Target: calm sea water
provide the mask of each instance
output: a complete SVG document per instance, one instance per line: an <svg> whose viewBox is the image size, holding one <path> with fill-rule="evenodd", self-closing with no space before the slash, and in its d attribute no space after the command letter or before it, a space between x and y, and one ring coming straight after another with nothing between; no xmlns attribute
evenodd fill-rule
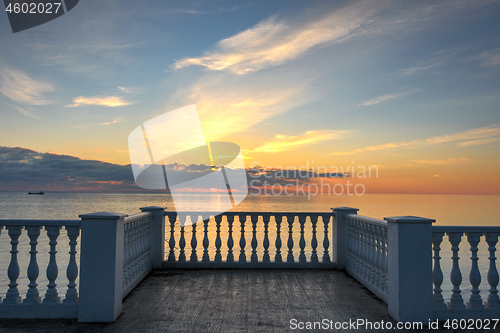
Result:
<svg viewBox="0 0 500 333"><path fill-rule="evenodd" d="M436 219L436 225L500 225L500 195L412 195L368 194L361 196L316 196L312 197L302 196L249 196L232 211L289 212L330 212L333 207L354 207L359 209L358 214L379 218L390 216L411 215ZM171 197L165 194L109 193L85 193L49 192L44 195L29 195L25 192L0 192L0 219L77 219L80 214L103 211L132 214L140 212L139 208L152 205L165 207L169 210L176 210ZM0 238L0 297L8 289L7 268L10 261L10 239L4 229ZM63 229L59 238L58 252L59 276L57 281L59 293L63 295L66 289L65 269L69 260L67 238ZM27 289L26 269L29 262L29 239L24 231L20 238L19 257L21 275L18 281L20 292L25 293ZM40 277L38 281L42 297L46 290L45 272L48 261L48 240L42 231L37 249L39 253ZM464 236L460 249L462 275L464 281L462 285L464 300L469 297L468 273L470 269L470 255L469 246ZM450 296L451 286L448 278L451 267L451 258L450 244L443 241L441 257L445 280L443 286L445 298ZM480 269L483 277L481 287L483 299L487 297L488 284L486 278L488 263L487 245L483 241L480 245ZM193 211L197 211L197 202L207 199L207 195L201 194L197 195L189 194L184 199ZM259 246L258 250L262 250L262 226L258 230ZM198 228L198 246L201 247L202 228ZM274 235L271 223L269 236L272 244ZM222 227L222 239L227 235L227 227ZM213 203L216 208L219 201L214 197ZM247 246L252 235L247 233ZM319 232L318 240L321 245L322 239ZM322 230L322 224L318 223L318 230ZM202 248L198 248L198 254L202 253ZM235 240L235 250L239 249ZM295 242L297 248L298 238Z"/></svg>

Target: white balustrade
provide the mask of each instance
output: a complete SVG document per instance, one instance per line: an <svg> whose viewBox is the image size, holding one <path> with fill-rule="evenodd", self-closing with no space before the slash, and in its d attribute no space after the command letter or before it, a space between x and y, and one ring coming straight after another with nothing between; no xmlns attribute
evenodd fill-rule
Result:
<svg viewBox="0 0 500 333"><path fill-rule="evenodd" d="M433 226L432 231L432 238L434 254L433 282L434 286L433 293L435 319L475 319L498 318L500 303L497 286L499 282L495 253L500 233L500 227L444 226ZM447 266L451 265L449 280L452 286L450 299L446 302L443 296L442 284L445 280L442 269L443 261L440 254L445 233L451 246L451 257L445 262ZM471 267L468 273L468 284L470 288L470 296L465 302L462 293L464 288L468 290L468 286L464 287L463 274L461 267L467 267ZM479 245L483 239L488 246L489 257L486 258L486 253L479 254ZM458 254L470 250L470 263L464 264ZM481 272L479 262L481 258L489 260L488 271ZM488 289L483 289L482 276L486 273ZM463 234L468 242L463 242Z"/></svg>
<svg viewBox="0 0 500 333"><path fill-rule="evenodd" d="M71 230L80 230L81 220L0 220L0 230L5 226L8 232L11 247L10 254L10 261L7 271L9 282L9 287L4 298L0 298L0 309L1 317L8 318L76 318L78 313L78 294L76 280L78 273L76 258L77 232L75 238L71 234ZM71 245L70 258L67 271L68 286L66 296L62 301L58 294L56 280L58 276L58 263L56 258L58 239L62 226L67 230ZM39 260L47 258L39 253L38 244L45 241L47 235L49 248L46 275L48 282L46 291L42 298L38 288L39 270ZM19 253L20 236L23 232L24 228L29 239L29 253ZM29 259L26 274L22 276L18 261L20 257L24 260ZM18 289L19 281L25 281L29 280L27 293L23 296ZM71 273L76 269L76 274Z"/></svg>
<svg viewBox="0 0 500 333"><path fill-rule="evenodd" d="M153 214L149 212L144 212L124 218L124 248L123 253L124 257L123 264L123 298L152 270L152 263L150 251L151 249L151 225L153 221Z"/></svg>
<svg viewBox="0 0 500 333"><path fill-rule="evenodd" d="M387 248L387 241L386 237L387 231L387 222L383 220L379 220L354 214L347 214L343 216L347 225L347 250L346 271L351 275L357 279L378 296L387 302L387 270L386 266Z"/></svg>
<svg viewBox="0 0 500 333"><path fill-rule="evenodd" d="M170 250L166 259L163 264L163 268L242 268L246 267L279 268L311 268L326 269L333 268L336 264L330 259L329 222L333 213L284 213L262 212L230 212L219 214L208 212L164 212L168 218L170 230L167 230L169 241ZM196 226L189 226L193 231L191 238L192 251L190 260L186 262L184 253L186 216L190 216L194 220L194 215L203 217L203 254L199 262ZM324 223L320 238L324 247L322 257L318 257L318 222ZM286 259L283 261L283 222L286 222L288 234L286 238ZM234 237L239 239L239 256L235 259L234 250ZM227 234L227 242L223 247L222 238L222 227ZM239 228L235 229L235 216L239 222ZM174 247L179 241L179 248ZM234 233L240 233L236 237Z"/></svg>
<svg viewBox="0 0 500 333"><path fill-rule="evenodd" d="M500 227L432 226L433 220L409 216L386 218L382 220L357 215L357 209L345 207L335 208L332 213L286 212L228 212L221 214L206 212L166 212L161 207L144 207L141 213L130 216L105 212L81 215L81 220L0 220L0 232L5 226L10 244L10 257L7 272L9 282L5 297L0 299L0 317L21 318L76 318L80 321L112 321L121 313L122 299L154 268L255 268L344 269L351 275L388 304L389 314L398 321L422 321L440 319L475 319L498 318L500 303L498 292L499 276L496 264L496 248L500 234ZM59 293L57 284L61 259L57 256L63 226L66 231L69 249L69 261L66 269L67 287L65 293ZM40 250L46 235L48 239L47 267L46 271L47 289L43 298L38 289ZM19 255L28 260L26 274L20 279ZM26 295L21 295L18 284L28 280ZM30 242L18 245L24 228ZM189 258L185 255L187 240L191 246ZM449 269L450 275L443 274L443 267ZM469 272L462 272L462 267L471 267ZM77 252L79 242L81 246L80 259ZM464 282L462 277L468 273L468 282ZM470 295L462 292L470 287ZM29 253L25 253L24 246L29 246ZM466 262L459 255L470 257ZM201 228L196 227L201 216ZM449 249L450 256L442 254ZM234 250L236 240L239 248ZM488 263L486 272L484 261Z"/></svg>

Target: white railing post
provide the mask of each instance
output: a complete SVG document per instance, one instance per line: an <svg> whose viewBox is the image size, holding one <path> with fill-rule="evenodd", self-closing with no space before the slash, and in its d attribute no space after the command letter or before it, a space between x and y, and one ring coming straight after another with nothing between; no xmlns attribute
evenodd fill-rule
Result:
<svg viewBox="0 0 500 333"><path fill-rule="evenodd" d="M124 229L124 218L129 215L104 212L79 215L82 220L81 233L80 278L80 288L78 318L78 322L112 322L120 315L122 308Z"/></svg>
<svg viewBox="0 0 500 333"><path fill-rule="evenodd" d="M149 206L140 208L142 212L150 212L154 214L152 224L150 228L150 242L151 246L150 250L153 269L157 269L161 268L162 263L164 259L165 253L165 220L164 213L165 209L161 207L155 206Z"/></svg>
<svg viewBox="0 0 500 333"><path fill-rule="evenodd" d="M336 264L336 269L341 270L345 270L347 262L348 256L347 258L348 251L347 246L348 236L348 232L347 223L345 219L345 215L352 214L356 214L359 209L347 207L337 207L332 209L334 213L333 230L333 257Z"/></svg>
<svg viewBox="0 0 500 333"><path fill-rule="evenodd" d="M399 217L388 217L384 218L388 223L388 313L396 320L402 322L418 321L425 322L433 319L433 301L432 286L433 282L432 267L432 224L436 220L411 216L401 216Z"/></svg>

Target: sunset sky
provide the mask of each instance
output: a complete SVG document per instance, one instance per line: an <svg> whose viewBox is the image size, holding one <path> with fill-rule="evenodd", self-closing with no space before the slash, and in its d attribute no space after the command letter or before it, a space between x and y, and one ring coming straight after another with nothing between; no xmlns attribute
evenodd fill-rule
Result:
<svg viewBox="0 0 500 333"><path fill-rule="evenodd" d="M379 177L351 180L364 183L368 193L431 193L500 194L500 1L178 1L84 0L68 13L46 24L13 34L5 11L0 12L0 146L31 148L30 159L42 159L38 153L49 153L105 162L127 174L124 166L130 164L127 138L134 129L153 117L190 104L196 104L206 140L233 142L241 147L247 168L256 165L285 168L306 166L325 167L330 172L337 168L377 166ZM16 189L15 178L5 176L10 152L0 149L0 173L4 172L3 189ZM119 182L111 172L96 182ZM27 164L25 156L17 162ZM343 183L347 179L328 180Z"/></svg>

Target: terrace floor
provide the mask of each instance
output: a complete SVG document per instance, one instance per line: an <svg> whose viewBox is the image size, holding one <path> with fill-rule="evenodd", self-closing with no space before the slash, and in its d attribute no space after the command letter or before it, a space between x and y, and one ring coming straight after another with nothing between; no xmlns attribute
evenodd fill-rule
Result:
<svg viewBox="0 0 500 333"><path fill-rule="evenodd" d="M374 322L391 321L395 328L396 323L387 313L387 305L352 278L343 272L330 270L176 270L174 271L155 271L144 280L124 301L122 315L113 323L102 324L94 323L79 323L75 320L0 320L0 332L87 332L91 333L108 332L292 332L327 331L329 330L292 330L290 326L291 318L303 322L312 322L327 319L336 322L364 319Z"/></svg>

